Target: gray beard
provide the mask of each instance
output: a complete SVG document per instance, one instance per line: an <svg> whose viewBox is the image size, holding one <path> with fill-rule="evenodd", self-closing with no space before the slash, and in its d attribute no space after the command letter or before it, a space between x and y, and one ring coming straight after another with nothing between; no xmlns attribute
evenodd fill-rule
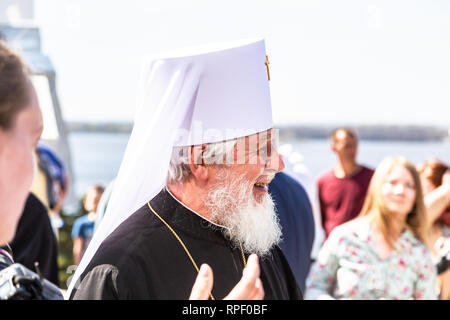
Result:
<svg viewBox="0 0 450 320"><path fill-rule="evenodd" d="M223 231L225 236L238 248L242 243L243 250L249 254L254 253L261 257L267 255L270 251L281 239L281 227L275 211L274 203L269 194L265 195L261 203L257 203L253 196L253 184L249 184L240 177L233 177L230 179L229 175L223 170L221 182L212 187L208 193L205 204L209 211L210 217L213 222L226 227Z"/></svg>

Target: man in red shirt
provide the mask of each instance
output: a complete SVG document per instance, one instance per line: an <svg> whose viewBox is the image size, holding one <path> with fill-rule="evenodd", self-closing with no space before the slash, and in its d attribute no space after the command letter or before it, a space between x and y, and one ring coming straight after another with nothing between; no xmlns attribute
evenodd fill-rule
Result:
<svg viewBox="0 0 450 320"><path fill-rule="evenodd" d="M330 140L332 149L337 155L337 164L335 168L321 175L318 181L318 186L322 220L322 222L327 238L333 228L357 216L362 208L369 184L374 171L357 163L356 161L358 142L358 138L356 132L350 128L337 128L330 133Z"/></svg>

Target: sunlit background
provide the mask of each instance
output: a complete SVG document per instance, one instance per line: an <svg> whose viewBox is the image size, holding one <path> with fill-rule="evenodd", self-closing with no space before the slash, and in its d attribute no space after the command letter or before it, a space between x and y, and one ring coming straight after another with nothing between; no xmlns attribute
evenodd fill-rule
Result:
<svg viewBox="0 0 450 320"><path fill-rule="evenodd" d="M135 106L136 87L141 58L144 54L191 45L253 37L265 37L270 62L271 84L275 123L359 123L428 124L450 126L450 19L450 2L446 0L427 1L423 0L308 0L275 1L257 0L196 0L192 1L178 0L151 1L141 0L35 0L35 21L41 27L43 51L50 56L57 71L58 87L65 117L69 120L120 121L132 119Z"/></svg>

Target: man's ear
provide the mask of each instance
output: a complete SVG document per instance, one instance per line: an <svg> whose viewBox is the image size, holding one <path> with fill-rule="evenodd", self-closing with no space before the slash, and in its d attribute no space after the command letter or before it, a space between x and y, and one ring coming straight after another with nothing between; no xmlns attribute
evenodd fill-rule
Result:
<svg viewBox="0 0 450 320"><path fill-rule="evenodd" d="M278 172L280 172L284 170L285 168L285 164L283 160L283 158L281 154L278 155L279 159L279 165Z"/></svg>
<svg viewBox="0 0 450 320"><path fill-rule="evenodd" d="M203 159L203 151L207 145L198 145L189 147L188 156L189 166L192 173L197 183L203 184L207 182L208 178L208 167L204 164Z"/></svg>

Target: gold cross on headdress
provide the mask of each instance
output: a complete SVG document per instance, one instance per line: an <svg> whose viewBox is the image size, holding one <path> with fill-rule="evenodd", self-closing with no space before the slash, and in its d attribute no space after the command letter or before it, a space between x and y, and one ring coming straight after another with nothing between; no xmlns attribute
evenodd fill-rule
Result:
<svg viewBox="0 0 450 320"><path fill-rule="evenodd" d="M267 54L266 56L266 60L265 64L267 68L268 81L270 81L270 77L269 66L269 62Z"/></svg>

